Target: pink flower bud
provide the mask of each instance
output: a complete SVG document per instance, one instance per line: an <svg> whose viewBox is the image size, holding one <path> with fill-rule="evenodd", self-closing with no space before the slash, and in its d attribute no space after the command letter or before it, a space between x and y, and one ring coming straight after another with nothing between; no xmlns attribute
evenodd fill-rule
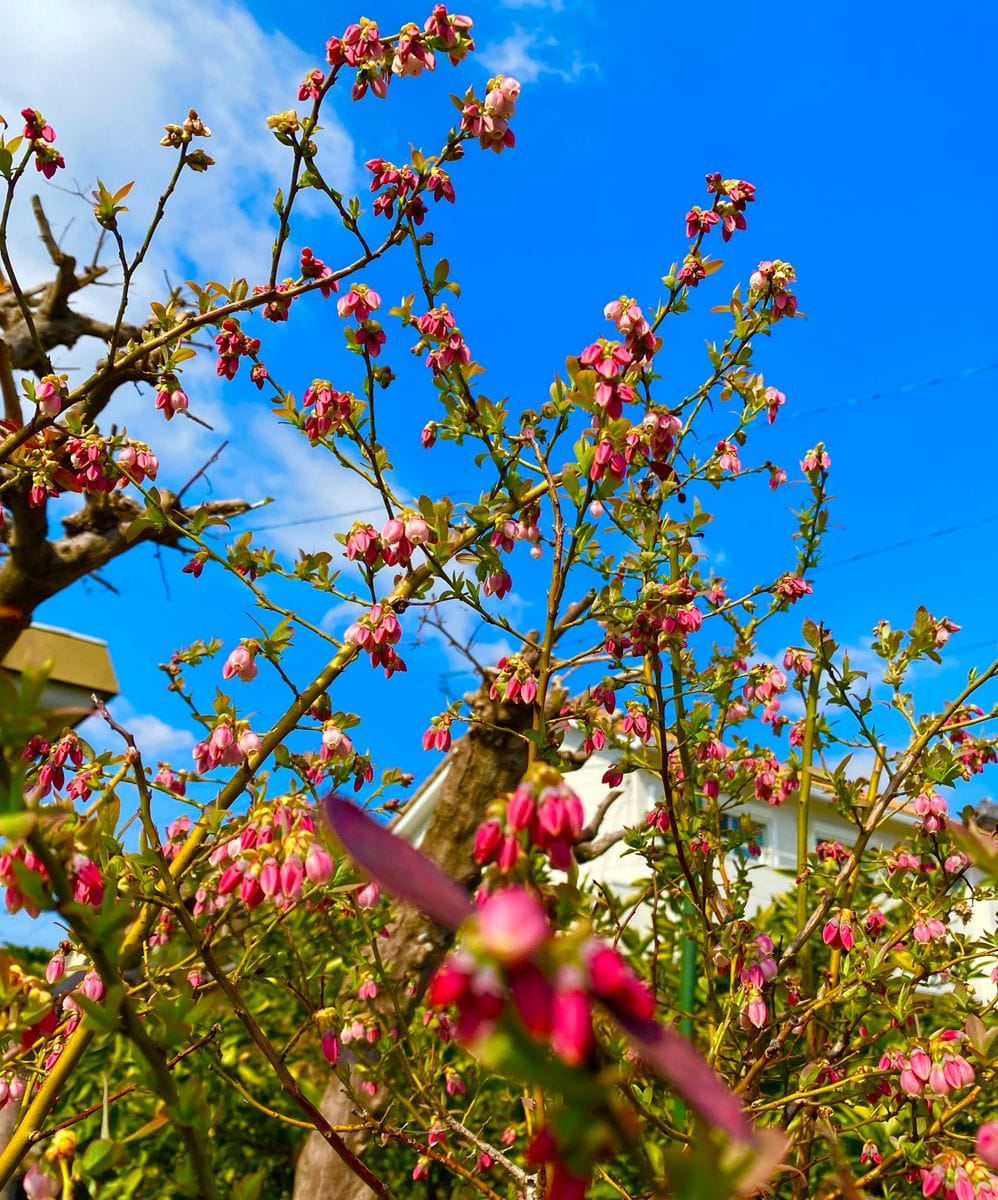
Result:
<svg viewBox="0 0 998 1200"><path fill-rule="evenodd" d="M326 1030L321 1034L320 1045L322 1054L325 1059L331 1066L335 1066L338 1060L340 1048L340 1043L336 1033L332 1030Z"/></svg>
<svg viewBox="0 0 998 1200"><path fill-rule="evenodd" d="M356 900L360 908L367 910L372 909L379 903L381 894L379 885L372 881L359 888L356 894Z"/></svg>
<svg viewBox="0 0 998 1200"><path fill-rule="evenodd" d="M334 862L332 856L319 844L313 843L308 850L305 861L305 873L310 882L316 885L321 885L327 882L334 872Z"/></svg>
<svg viewBox="0 0 998 1200"><path fill-rule="evenodd" d="M900 1082L901 1090L907 1096L920 1096L925 1086L919 1078L909 1066L902 1070Z"/></svg>
<svg viewBox="0 0 998 1200"><path fill-rule="evenodd" d="M990 1121L980 1126L977 1133L975 1148L978 1156L991 1170L998 1170L998 1121Z"/></svg>
<svg viewBox="0 0 998 1200"><path fill-rule="evenodd" d="M944 1179L944 1172L942 1167L938 1165L929 1170L923 1170L922 1177L922 1195L928 1200L939 1193L943 1185Z"/></svg>
<svg viewBox="0 0 998 1200"><path fill-rule="evenodd" d="M506 818L507 824L512 831L517 832L527 828L534 816L535 810L534 800L531 788L528 784L521 784L511 795L506 808Z"/></svg>
<svg viewBox="0 0 998 1200"><path fill-rule="evenodd" d="M524 1026L532 1036L539 1039L545 1038L551 1033L552 1019L553 990L549 982L535 963L528 961L513 969L508 975L514 1004Z"/></svg>
<svg viewBox="0 0 998 1200"><path fill-rule="evenodd" d="M240 899L247 908L251 910L258 906L265 898L263 890L257 877L249 873L245 873L240 881L239 888Z"/></svg>
<svg viewBox="0 0 998 1200"><path fill-rule="evenodd" d="M928 1081L932 1066L932 1060L926 1051L920 1047L916 1047L909 1055L908 1065L922 1083Z"/></svg>
<svg viewBox="0 0 998 1200"><path fill-rule="evenodd" d="M407 540L415 546L422 544L430 540L430 531L427 522L421 517L411 517L405 522L404 533Z"/></svg>
<svg viewBox="0 0 998 1200"><path fill-rule="evenodd" d="M503 837L502 828L497 820L487 820L478 826L474 841L473 856L478 865L485 865L493 861Z"/></svg>
<svg viewBox="0 0 998 1200"><path fill-rule="evenodd" d="M258 735L250 730L246 730L240 736L238 740L238 746L241 753L245 758L258 749L260 744L260 739Z"/></svg>
<svg viewBox="0 0 998 1200"><path fill-rule="evenodd" d="M79 989L82 995L94 1002L98 1002L104 997L106 989L104 984L99 975L94 971L88 971L84 977Z"/></svg>
<svg viewBox="0 0 998 1200"><path fill-rule="evenodd" d="M477 916L478 932L484 950L506 966L518 964L529 958L548 937L550 932L546 916L538 897L521 887L514 886L495 893L487 899Z"/></svg>
<svg viewBox="0 0 998 1200"><path fill-rule="evenodd" d="M248 682L257 676L258 670L254 660L254 653L244 645L240 645L230 653L222 669L223 678L227 680L237 677L244 682Z"/></svg>
<svg viewBox="0 0 998 1200"><path fill-rule="evenodd" d="M295 900L300 893L304 878L304 869L301 859L296 855L290 855L283 864L280 871L281 890L288 899Z"/></svg>
<svg viewBox="0 0 998 1200"><path fill-rule="evenodd" d="M268 898L272 898L280 889L280 873L278 865L275 859L271 857L266 860L260 872L259 883L264 895Z"/></svg>
<svg viewBox="0 0 998 1200"><path fill-rule="evenodd" d="M564 987L556 986L552 1007L551 1047L555 1054L564 1062L571 1066L577 1066L585 1060L592 1046L593 1036L590 1002L586 993L581 987L569 985Z"/></svg>

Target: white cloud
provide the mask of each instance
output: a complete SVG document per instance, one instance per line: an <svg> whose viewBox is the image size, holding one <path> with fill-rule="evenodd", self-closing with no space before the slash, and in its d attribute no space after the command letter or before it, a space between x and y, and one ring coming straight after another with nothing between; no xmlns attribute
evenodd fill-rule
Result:
<svg viewBox="0 0 998 1200"><path fill-rule="evenodd" d="M45 4L12 7L4 19L4 70L0 82L0 109L12 123L23 106L39 107L57 132L57 143L68 164L54 182L89 195L98 175L112 189L135 179L122 225L128 247L137 246L173 166L176 153L158 146L165 122L181 123L190 107L196 108L214 135L200 144L218 163L204 175L185 171L136 287L143 302L164 291L163 271L181 283L190 273L228 280L255 268L263 275L273 234L272 196L288 171L289 155L265 126L268 114L295 106L297 83L314 61L280 33L266 34L239 0L175 0L165 8L146 0L46 0ZM16 233L16 259L26 280L44 277L48 267L28 210L28 191L39 190L58 236L73 222L65 247L81 256L91 254L97 230L88 206L32 173L25 181ZM320 147L329 177L338 187L351 185L354 147L331 109L324 116ZM45 45L45 71L39 75L37 46ZM116 297L107 290L104 305Z"/></svg>
<svg viewBox="0 0 998 1200"><path fill-rule="evenodd" d="M146 767L154 764L161 759L191 751L195 741L194 733L189 729L173 726L155 715L136 712L125 698L120 698L112 704L112 717L124 728L133 735ZM106 748L121 752L124 748L120 736L111 729L100 716L89 717L79 727L80 736L97 749Z"/></svg>
<svg viewBox="0 0 998 1200"><path fill-rule="evenodd" d="M500 657L513 653L515 647L512 639L494 626L487 625L475 611L463 603L451 600L443 602L436 607L433 615L446 631L428 623L422 626L419 636L421 641L429 642L439 647L448 669L455 672L475 672L475 666L461 647L466 647L475 661L484 667L493 666ZM496 606L500 609L513 597L508 597Z"/></svg>
<svg viewBox="0 0 998 1200"><path fill-rule="evenodd" d="M597 69L595 64L584 62L575 55L568 66L562 65L564 54L564 44L553 38L542 38L517 26L512 34L500 41L486 45L480 52L480 59L489 71L513 76L523 84L535 83L542 75L552 75L566 82L574 82L587 70Z"/></svg>
<svg viewBox="0 0 998 1200"><path fill-rule="evenodd" d="M217 474L218 484L233 492L247 489L247 480L251 480L255 492L245 498L255 500L271 495L275 500L252 518L243 518L239 528L261 528L259 541L293 559L300 548L312 552L327 550L339 559L343 549L333 536L349 528L355 520L367 520L380 526L386 518L385 510L369 487L339 466L327 449L311 446L300 432L279 422L268 412L258 412L248 424L248 438L226 455ZM266 447L266 455L247 462L247 455L257 455L256 447ZM344 557L336 564L344 569L352 565Z"/></svg>

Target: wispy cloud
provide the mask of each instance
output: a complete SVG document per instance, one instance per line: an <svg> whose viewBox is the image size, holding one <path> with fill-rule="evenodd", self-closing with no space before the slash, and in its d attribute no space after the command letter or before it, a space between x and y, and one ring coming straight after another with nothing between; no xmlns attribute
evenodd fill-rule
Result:
<svg viewBox="0 0 998 1200"><path fill-rule="evenodd" d="M552 37L545 37L516 25L512 34L500 41L488 44L480 52L481 61L492 72L511 75L526 85L535 82L543 75L555 77L565 82L574 82L588 70L598 70L596 64L585 62L575 54L566 66L564 44Z"/></svg>
<svg viewBox="0 0 998 1200"><path fill-rule="evenodd" d="M158 146L165 122L181 122L190 107L197 109L214 136L202 146L217 162L205 176L187 172L170 203L165 220L138 283L141 304L163 289L163 271L180 281L192 274L227 279L243 274L247 262L266 263L272 235L271 200L287 169L288 155L266 126L266 116L293 106L298 81L313 63L281 33L266 33L239 0L175 0L165 8L145 0L94 0L83 6L72 0L49 0L43 5L13 7L4 17L4 69L0 81L0 110L10 119L26 106L39 106L55 129L68 166L55 182L88 196L98 176L111 188L136 180L122 224L128 246L136 245L172 168L175 153ZM37 182L56 232L73 223L67 247L88 254L98 232L85 200L43 183L39 175ZM323 156L335 185L349 188L354 172L352 142L330 107L323 120ZM25 195L20 222L15 229L17 261L27 279L36 279L50 270L28 214ZM45 72L39 77L37 48L45 45Z"/></svg>
<svg viewBox="0 0 998 1200"><path fill-rule="evenodd" d="M240 528L260 527L261 541L293 559L301 548L309 552L330 551L344 570L353 567L342 555L342 547L335 539L335 534L349 529L355 520L365 520L380 526L385 522L385 510L371 488L339 466L328 451L321 447L312 447L300 432L286 425L279 425L269 413L259 412L247 424L248 442L232 451L224 470L217 474L218 485L232 491L241 487L245 493L248 476L259 494L246 498L256 500L270 495L275 501L251 518L242 519ZM254 454L252 446L267 446L267 453L247 463L247 452Z"/></svg>
<svg viewBox="0 0 998 1200"><path fill-rule="evenodd" d="M120 697L113 705L115 720L132 734L147 766L160 760L180 755L176 765L187 766L187 762L181 761L194 745L195 737L191 730L171 725L156 715L136 712L126 699ZM110 748L119 753L123 748L121 740L99 716L93 716L79 726L80 735L97 749Z"/></svg>

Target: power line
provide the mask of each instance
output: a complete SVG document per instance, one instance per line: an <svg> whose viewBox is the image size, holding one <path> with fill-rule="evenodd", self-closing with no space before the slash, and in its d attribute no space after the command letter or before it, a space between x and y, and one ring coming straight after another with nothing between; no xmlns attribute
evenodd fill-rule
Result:
<svg viewBox="0 0 998 1200"><path fill-rule="evenodd" d="M330 513L322 515L256 526L247 531L255 533L288 528L318 523L331 520L360 516L377 510L379 506L373 502L364 508Z"/></svg>
<svg viewBox="0 0 998 1200"><path fill-rule="evenodd" d="M878 547L859 552L851 556L823 565L829 568L834 568L900 549L906 548L939 538L974 529L998 520L998 513L993 513L975 520L937 529L921 535Z"/></svg>
<svg viewBox="0 0 998 1200"><path fill-rule="evenodd" d="M839 402L800 412L792 410L781 416L781 425L791 421L824 414L888 397L910 393L922 389L969 378L973 376L998 370L998 361L987 364L968 368L949 374L904 384L894 388L862 395Z"/></svg>
<svg viewBox="0 0 998 1200"><path fill-rule="evenodd" d="M998 362L992 362L945 375L908 383L892 389L860 395L847 400L799 412L792 410L781 416L781 425L791 421L824 414L892 396L900 395L998 370ZM376 510L378 505L374 503L363 508L337 512L252 527L248 532L256 533L291 528L351 517L361 516ZM956 526L949 530L944 530L905 542L864 552L852 557L830 565L835 566L898 548L950 532L955 532L974 526ZM984 523L998 518L997 514L978 523Z"/></svg>

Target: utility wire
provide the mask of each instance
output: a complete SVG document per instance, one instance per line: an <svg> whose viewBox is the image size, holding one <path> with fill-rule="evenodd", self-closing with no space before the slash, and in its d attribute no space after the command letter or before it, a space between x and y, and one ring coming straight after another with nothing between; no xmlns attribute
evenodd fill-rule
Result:
<svg viewBox="0 0 998 1200"><path fill-rule="evenodd" d="M827 569L835 568L896 550L903 549L942 537L975 529L986 524L998 521L998 513L993 513L975 520L937 529L930 532L889 544L864 550L846 558L825 564L819 564L819 571L823 567Z"/></svg>
<svg viewBox="0 0 998 1200"><path fill-rule="evenodd" d="M998 362L991 363L964 369L950 374L908 383L895 388L866 394L801 412L791 410L780 416L781 425L788 422L828 413L897 395L907 394L918 390L964 379L993 371L998 369Z"/></svg>
<svg viewBox="0 0 998 1200"><path fill-rule="evenodd" d="M360 516L377 510L378 506L373 502L365 507L353 510L334 512L321 515L281 522L272 523L253 527L247 531L254 533L319 523L330 520Z"/></svg>

